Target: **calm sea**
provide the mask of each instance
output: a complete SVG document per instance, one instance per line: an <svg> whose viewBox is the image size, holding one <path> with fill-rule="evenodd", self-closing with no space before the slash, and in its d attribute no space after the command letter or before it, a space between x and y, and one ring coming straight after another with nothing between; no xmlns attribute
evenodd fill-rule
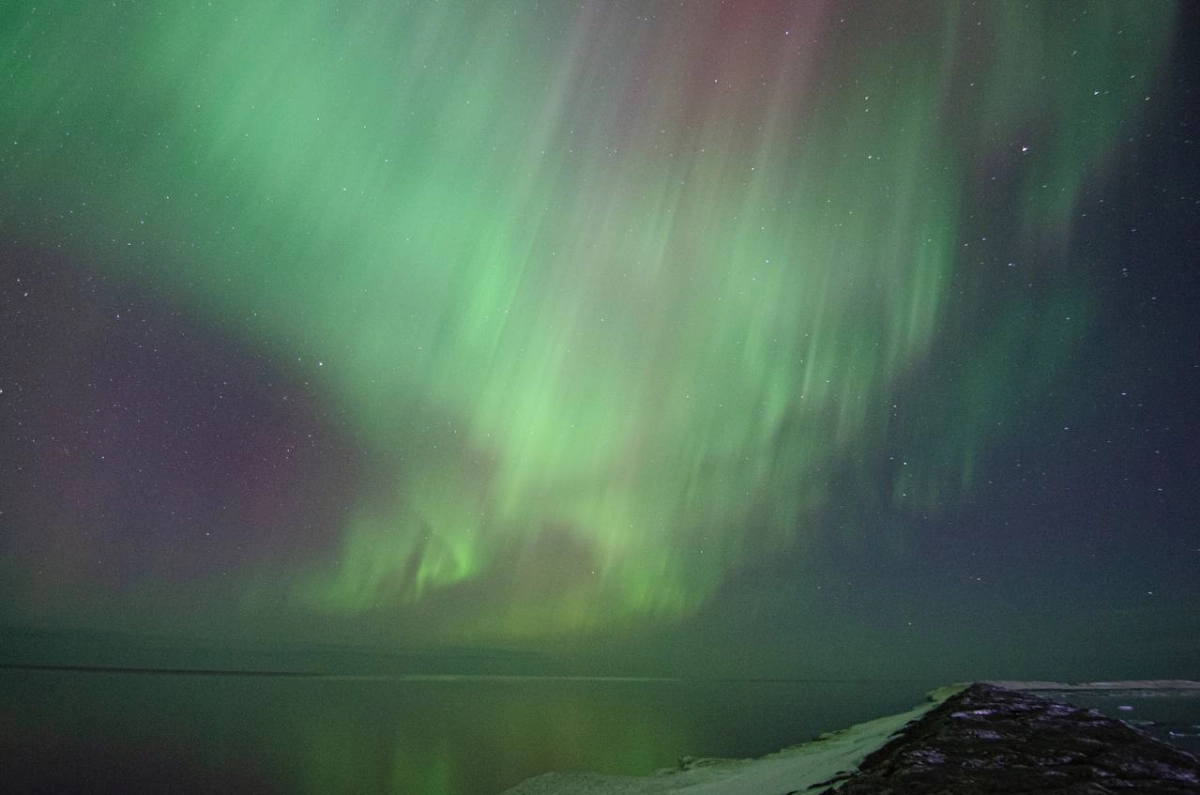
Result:
<svg viewBox="0 0 1200 795"><path fill-rule="evenodd" d="M489 795L546 771L597 771L640 775L675 765L682 756L754 757L809 740L817 734L912 708L938 682L773 682L482 677L318 677L117 673L0 669L0 792L93 792L416 793L422 795ZM1200 752L1200 694L1121 692L1042 693L1122 718L1192 752Z"/></svg>
<svg viewBox="0 0 1200 795"><path fill-rule="evenodd" d="M936 682L713 682L657 680L445 677L398 678L199 675L0 670L0 789L6 792L103 792L168 791L177 792L418 793L422 795L489 795L542 772L584 770L642 775L675 764L681 756L752 757L809 740L816 734L912 708Z"/></svg>

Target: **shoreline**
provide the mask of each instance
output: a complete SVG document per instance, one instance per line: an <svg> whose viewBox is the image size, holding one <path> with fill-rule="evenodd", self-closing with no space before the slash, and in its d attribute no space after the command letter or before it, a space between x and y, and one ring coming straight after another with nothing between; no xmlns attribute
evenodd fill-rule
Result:
<svg viewBox="0 0 1200 795"><path fill-rule="evenodd" d="M932 780L949 792L991 775L1038 787L1067 770L1077 779L1114 781L1124 775L1136 787L1129 792L1200 792L1200 760L1117 719L1038 695L1053 692L1148 692L1200 694L1200 682L1185 680L1132 680L1077 683L1008 680L946 685L926 693L927 701L910 710L819 735L816 739L757 759L681 759L679 768L660 770L644 777L587 773L547 773L523 781L500 795L640 795L681 792L691 795L745 795L768 792L790 793L883 792L883 782L908 778L920 786ZM1068 757L1075 761L1052 765L1046 760Z"/></svg>

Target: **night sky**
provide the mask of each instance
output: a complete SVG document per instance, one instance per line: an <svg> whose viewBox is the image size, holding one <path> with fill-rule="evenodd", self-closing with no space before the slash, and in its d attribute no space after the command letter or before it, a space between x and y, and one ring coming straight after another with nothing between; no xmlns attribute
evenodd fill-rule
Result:
<svg viewBox="0 0 1200 795"><path fill-rule="evenodd" d="M1196 10L1166 2L835 2L831 0L186 1L91 3L17 0L0 9L0 619L10 630L383 650L490 648L549 654L591 649L607 668L782 675L1194 676L1200 653L1200 277Z"/></svg>

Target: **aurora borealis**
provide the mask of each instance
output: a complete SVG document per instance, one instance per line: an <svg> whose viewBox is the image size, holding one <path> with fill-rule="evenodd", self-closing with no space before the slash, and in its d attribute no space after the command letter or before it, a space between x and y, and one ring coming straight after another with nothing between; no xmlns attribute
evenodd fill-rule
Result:
<svg viewBox="0 0 1200 795"><path fill-rule="evenodd" d="M1097 350L1113 308L1112 276L1124 266L1090 243L1099 196L1121 190L1113 171L1166 106L1177 11L1172 3L898 3L756 0L530 2L119 2L95 7L57 0L8 4L0 14L0 229L3 239L3 593L9 621L117 627L189 621L201 631L275 624L296 637L352 637L372 644L537 642L687 622L766 569L811 581L832 556L937 560L921 523L953 523L1050 415L1096 430L1110 417L1095 406L1065 412L1060 402L1101 388L1098 378L1135 354ZM1108 454L1140 470L1140 442ZM981 534L1024 547L1022 533L996 527Z"/></svg>

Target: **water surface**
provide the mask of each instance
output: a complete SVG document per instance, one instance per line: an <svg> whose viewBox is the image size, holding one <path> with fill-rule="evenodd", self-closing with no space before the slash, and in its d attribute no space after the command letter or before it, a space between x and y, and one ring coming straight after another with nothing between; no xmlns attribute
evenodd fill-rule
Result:
<svg viewBox="0 0 1200 795"><path fill-rule="evenodd" d="M152 789L178 791L418 793L425 795L488 795L542 772L586 770L639 775L676 764L681 756L754 757L811 739L816 734L907 709L920 702L934 682L770 682L528 677L359 677L183 674L9 669L0 672L0 772L12 791L124 791Z"/></svg>

